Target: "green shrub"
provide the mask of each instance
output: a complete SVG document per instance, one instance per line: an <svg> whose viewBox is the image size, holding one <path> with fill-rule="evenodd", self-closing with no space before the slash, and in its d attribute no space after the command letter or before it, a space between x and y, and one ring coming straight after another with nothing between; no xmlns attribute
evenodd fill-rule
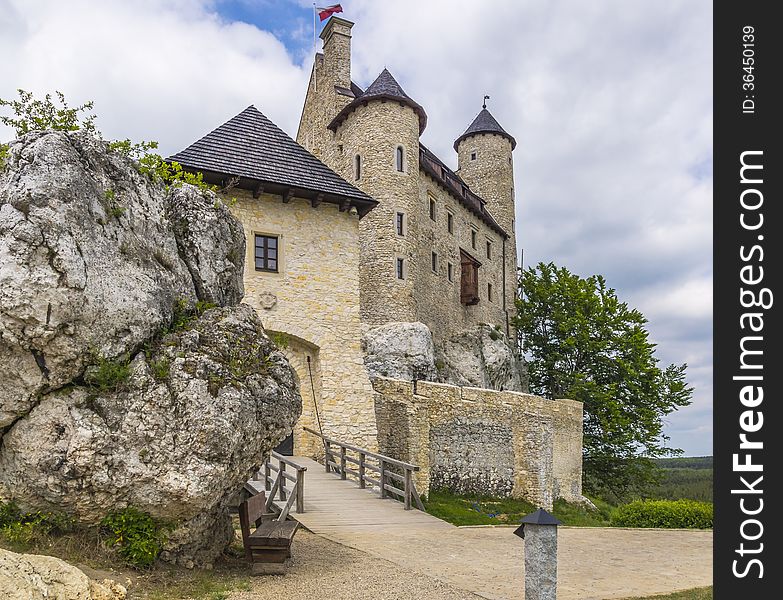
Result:
<svg viewBox="0 0 783 600"><path fill-rule="evenodd" d="M165 529L153 519L150 515L132 507L109 514L101 523L107 544L112 547L117 547L120 555L130 564L138 568L145 568L151 566L159 555L166 540Z"/></svg>
<svg viewBox="0 0 783 600"><path fill-rule="evenodd" d="M70 532L74 529L75 523L73 519L64 515L56 513L49 513L37 511L32 513L23 513L14 502L0 502L0 532L5 539L17 545L26 545L51 535L60 535Z"/></svg>
<svg viewBox="0 0 783 600"><path fill-rule="evenodd" d="M170 332L176 332L186 329L193 321L199 317L206 311L217 306L216 304L205 301L198 301L191 307L186 299L180 298L176 300L173 309L173 315L171 327L169 329Z"/></svg>
<svg viewBox="0 0 783 600"><path fill-rule="evenodd" d="M288 335L282 332L269 332L269 337L272 342L278 349L283 350L289 348L290 339Z"/></svg>
<svg viewBox="0 0 783 600"><path fill-rule="evenodd" d="M0 144L0 173L4 169L7 161L10 147L6 144Z"/></svg>
<svg viewBox="0 0 783 600"><path fill-rule="evenodd" d="M62 92L56 90L55 94L59 103L59 107L53 100L51 94L46 94L43 100L35 99L32 93L18 88L19 100L5 100L0 97L0 107L9 107L13 113L15 117L0 116L0 123L15 129L17 137L21 136L31 131L40 131L48 129L68 131L82 130L97 133L94 123L96 116L90 113L93 108L93 102L89 101L75 108L69 107ZM83 118L80 113L88 113Z"/></svg>
<svg viewBox="0 0 783 600"><path fill-rule="evenodd" d="M117 391L123 388L130 375L130 361L128 355L124 355L115 360L111 360L101 357L98 358L94 369L90 369L85 375L85 383L90 386L98 389L102 391Z"/></svg>
<svg viewBox="0 0 783 600"><path fill-rule="evenodd" d="M19 521L22 515L17 505L13 502L4 502L0 501L0 528L6 527L6 526Z"/></svg>
<svg viewBox="0 0 783 600"><path fill-rule="evenodd" d="M625 527L658 528L707 529L713 527L713 505L709 503L686 500L639 500L618 507L612 515L611 522L612 526Z"/></svg>
<svg viewBox="0 0 783 600"><path fill-rule="evenodd" d="M33 94L22 89L17 89L19 100L6 100L0 97L0 108L9 108L14 116L0 116L0 124L14 128L17 138L31 131L41 131L49 129L67 131L83 130L92 134L99 139L103 139L95 124L96 115L92 114L94 104L91 100L74 108L69 107L63 92L55 91L56 100L49 93L42 99L34 98ZM165 161L160 155L150 152L158 148L158 143L154 141L143 141L135 143L128 139L109 142L109 149L134 160L137 170L154 181L161 181L168 185L180 186L186 183L193 185L202 190L218 191L218 187L204 182L202 173L192 173L185 171L179 163ZM0 170L2 170L6 159L7 147L0 145ZM118 218L124 213L124 209L116 207L110 210L113 217Z"/></svg>
<svg viewBox="0 0 783 600"><path fill-rule="evenodd" d="M164 357L159 360L154 360L150 362L150 368L153 376L157 381L161 381L165 380L168 376L170 372L170 362L168 358Z"/></svg>

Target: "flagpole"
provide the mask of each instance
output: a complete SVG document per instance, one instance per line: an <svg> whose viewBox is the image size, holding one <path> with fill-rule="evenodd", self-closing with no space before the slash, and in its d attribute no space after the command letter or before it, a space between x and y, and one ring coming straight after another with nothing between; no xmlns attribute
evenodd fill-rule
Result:
<svg viewBox="0 0 783 600"><path fill-rule="evenodd" d="M316 31L317 33L316 14L316 4L317 3L313 2L313 53L314 59L313 74L314 92L317 92L317 78L316 74L317 56L317 38Z"/></svg>

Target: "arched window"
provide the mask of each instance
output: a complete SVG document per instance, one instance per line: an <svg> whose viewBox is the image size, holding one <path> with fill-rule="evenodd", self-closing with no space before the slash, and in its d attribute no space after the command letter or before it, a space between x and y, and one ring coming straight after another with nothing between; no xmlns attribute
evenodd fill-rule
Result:
<svg viewBox="0 0 783 600"><path fill-rule="evenodd" d="M354 161L355 171L355 179L358 180L361 178L361 159L360 155L356 154Z"/></svg>
<svg viewBox="0 0 783 600"><path fill-rule="evenodd" d="M402 146L398 146L396 149L396 169L400 172L404 172L404 150Z"/></svg>

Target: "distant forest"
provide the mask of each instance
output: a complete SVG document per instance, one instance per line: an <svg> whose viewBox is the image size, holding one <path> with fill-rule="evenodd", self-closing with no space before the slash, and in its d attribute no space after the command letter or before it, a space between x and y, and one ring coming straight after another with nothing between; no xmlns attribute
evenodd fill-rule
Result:
<svg viewBox="0 0 783 600"><path fill-rule="evenodd" d="M713 456L700 457L670 458L654 460L663 471L660 483L649 490L646 496L650 498L661 499L689 499L708 502L713 502Z"/></svg>

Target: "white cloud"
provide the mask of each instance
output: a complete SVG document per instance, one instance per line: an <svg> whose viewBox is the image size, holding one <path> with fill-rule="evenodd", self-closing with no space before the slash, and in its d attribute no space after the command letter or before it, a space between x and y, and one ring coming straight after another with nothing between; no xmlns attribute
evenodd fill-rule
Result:
<svg viewBox="0 0 783 600"><path fill-rule="evenodd" d="M0 11L4 16L0 48L11 60L0 62L0 98L14 97L17 86L39 94L56 89L63 91L73 104L94 99L100 127L108 138L159 139L164 154L178 150L253 103L282 127L292 131L299 120L295 106L300 104L310 70L294 63L282 43L271 34L248 24L225 22L209 10L210 3L194 0L125 2L121 0L55 2L51 1L1 0ZM4 139L10 136L9 131L0 131Z"/></svg>

